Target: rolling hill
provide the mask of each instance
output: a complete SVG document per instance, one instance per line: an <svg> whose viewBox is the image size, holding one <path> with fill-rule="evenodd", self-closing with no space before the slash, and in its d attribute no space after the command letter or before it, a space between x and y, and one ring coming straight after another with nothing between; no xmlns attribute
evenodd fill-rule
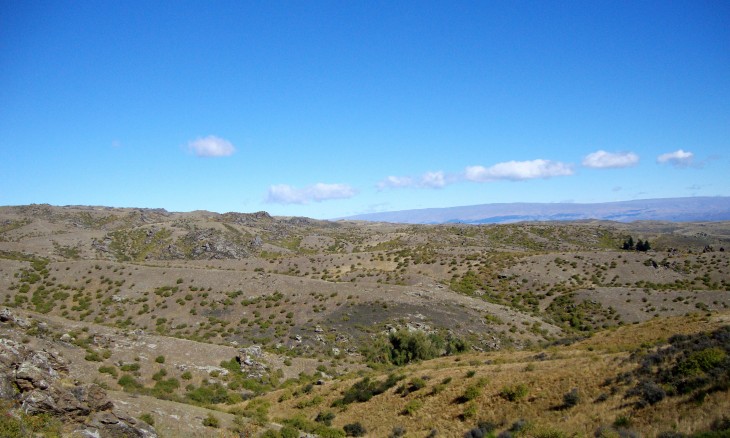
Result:
<svg viewBox="0 0 730 438"><path fill-rule="evenodd" d="M435 208L373 213L351 216L343 219L400 223L423 224L457 223L478 224L544 221L607 220L621 222L629 222L645 220L684 222L697 221L717 221L730 220L730 197L688 197L680 198L649 199L615 202L586 204L572 203L511 203L489 204L443 208Z"/></svg>

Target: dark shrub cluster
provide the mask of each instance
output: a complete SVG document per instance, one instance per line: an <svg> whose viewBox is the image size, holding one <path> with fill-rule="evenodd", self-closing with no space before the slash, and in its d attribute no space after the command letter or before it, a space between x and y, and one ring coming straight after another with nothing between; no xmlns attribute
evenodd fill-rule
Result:
<svg viewBox="0 0 730 438"><path fill-rule="evenodd" d="M381 394L396 385L398 381L402 380L405 377L401 375L390 374L385 381L379 382L371 380L370 377L366 377L356 383L351 387L345 391L343 398L337 400L331 405L334 407L342 406L356 402L365 402L369 400L374 396Z"/></svg>
<svg viewBox="0 0 730 438"><path fill-rule="evenodd" d="M357 422L356 423L346 424L343 428L345 432L346 436L357 437L361 437L366 435L367 431L362 425L361 423Z"/></svg>
<svg viewBox="0 0 730 438"><path fill-rule="evenodd" d="M451 355L469 350L469 345L465 340L448 335L444 337L437 333L427 334L420 332L410 332L406 330L401 330L389 335L387 339L381 338L368 348L364 352L369 361L375 363L391 364L399 366L423 360L427 360L446 355Z"/></svg>
<svg viewBox="0 0 730 438"><path fill-rule="evenodd" d="M641 364L631 377L639 381L626 395L639 397L639 406L655 404L667 396L684 395L691 394L693 398L700 400L710 392L725 391L730 388L730 326L725 326L711 333L703 333L692 335L676 335L670 338L668 345L648 353L636 354L634 358ZM625 376L618 380L625 382L630 380Z"/></svg>
<svg viewBox="0 0 730 438"><path fill-rule="evenodd" d="M477 426L471 429L464 434L464 438L482 438L492 436L497 429L498 425L492 422L488 421L482 421L477 424Z"/></svg>

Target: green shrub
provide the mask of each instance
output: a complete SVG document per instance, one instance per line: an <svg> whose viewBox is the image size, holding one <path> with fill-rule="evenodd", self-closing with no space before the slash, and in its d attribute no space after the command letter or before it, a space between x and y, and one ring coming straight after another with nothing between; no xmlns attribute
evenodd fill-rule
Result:
<svg viewBox="0 0 730 438"><path fill-rule="evenodd" d="M463 414L461 416L463 420L467 420L476 418L478 412L476 403L472 402L465 407Z"/></svg>
<svg viewBox="0 0 730 438"><path fill-rule="evenodd" d="M165 362L165 356L161 355L155 358L155 362L160 364L164 364Z"/></svg>
<svg viewBox="0 0 730 438"><path fill-rule="evenodd" d="M256 423L262 425L268 422L268 411L270 407L270 401L263 399L257 398L251 400L241 413L245 417L249 418Z"/></svg>
<svg viewBox="0 0 730 438"><path fill-rule="evenodd" d="M61 437L62 426L61 422L57 419L48 414L30 415L18 411L16 415L11 415L10 406L6 401L0 401L0 436L10 438L23 438L31 436Z"/></svg>
<svg viewBox="0 0 730 438"><path fill-rule="evenodd" d="M299 432L296 428L286 425L282 427L282 428L279 432L282 438L298 438L299 436Z"/></svg>
<svg viewBox="0 0 730 438"><path fill-rule="evenodd" d="M533 438L566 438L567 435L563 432L556 429L541 429L533 432Z"/></svg>
<svg viewBox="0 0 730 438"><path fill-rule="evenodd" d="M684 375L694 375L709 371L722 363L726 357L725 351L717 347L713 347L697 351L691 353L687 359L679 364L678 368L680 373Z"/></svg>
<svg viewBox="0 0 730 438"><path fill-rule="evenodd" d="M403 412L404 415L414 416L418 410L419 410L423 407L423 403L424 402L419 399L415 399L410 401L405 405Z"/></svg>
<svg viewBox="0 0 730 438"><path fill-rule="evenodd" d="M154 419L150 413L146 413L141 415L140 415L139 419L152 426L154 425Z"/></svg>
<svg viewBox="0 0 730 438"><path fill-rule="evenodd" d="M283 420L284 424L290 426L307 433L319 435L322 438L345 438L345 433L343 430L337 429L321 424L312 421L302 416L296 416L292 418Z"/></svg>
<svg viewBox="0 0 730 438"><path fill-rule="evenodd" d="M331 426L332 421L335 417L335 414L331 412L319 412L315 419L316 422L322 423L328 426Z"/></svg>
<svg viewBox="0 0 730 438"><path fill-rule="evenodd" d="M371 345L365 348L364 352L369 362L391 364L401 366L408 363L431 359L444 355L448 355L466 351L469 347L465 341L451 336L444 338L438 334L426 334L422 332L410 332L406 330L400 330L395 333L390 334L387 339L380 338Z"/></svg>
<svg viewBox="0 0 730 438"><path fill-rule="evenodd" d="M138 371L141 367L139 363L132 363L128 364L124 364L120 367L121 371L130 372Z"/></svg>
<svg viewBox="0 0 730 438"><path fill-rule="evenodd" d="M113 366L102 366L97 370L101 373L108 374L116 378L118 375L116 368Z"/></svg>
<svg viewBox="0 0 730 438"><path fill-rule="evenodd" d="M125 374L118 380L118 384L122 387L124 391L131 392L138 392L143 389L143 385L133 377L130 375Z"/></svg>
<svg viewBox="0 0 730 438"><path fill-rule="evenodd" d="M181 386L178 380L174 378L168 378L170 379L156 381L156 382L153 388L153 395L171 394Z"/></svg>
<svg viewBox="0 0 730 438"><path fill-rule="evenodd" d="M355 383L353 386L346 390L342 399L336 401L333 405L346 405L355 402L365 402L369 400L374 396L378 395L395 386L397 382L403 379L403 376L392 374L383 382L376 382L367 377Z"/></svg>
<svg viewBox="0 0 730 438"><path fill-rule="evenodd" d="M198 404L212 404L225 403L228 399L228 393L225 387L219 383L209 384L203 383L200 387L196 388L194 386L186 393L186 397L190 400Z"/></svg>
<svg viewBox="0 0 730 438"><path fill-rule="evenodd" d="M355 423L347 424L343 427L346 436L359 437L365 436L367 432L365 428L358 422Z"/></svg>
<svg viewBox="0 0 730 438"><path fill-rule="evenodd" d="M529 391L527 386L523 384L519 384L515 385L504 386L500 392L500 396L505 399L509 401L517 401L526 397Z"/></svg>
<svg viewBox="0 0 730 438"><path fill-rule="evenodd" d="M462 397L463 401L469 401L473 400L477 398L481 395L481 389L479 386L475 385L469 385L471 386L467 387Z"/></svg>
<svg viewBox="0 0 730 438"><path fill-rule="evenodd" d="M103 359L99 354L98 352L94 351L88 351L86 355L85 356L85 360L90 361L100 362L104 360Z"/></svg>
<svg viewBox="0 0 730 438"><path fill-rule="evenodd" d="M220 427L220 422L218 418L216 417L211 413L209 413L207 417L203 420L202 424L207 427L216 428Z"/></svg>

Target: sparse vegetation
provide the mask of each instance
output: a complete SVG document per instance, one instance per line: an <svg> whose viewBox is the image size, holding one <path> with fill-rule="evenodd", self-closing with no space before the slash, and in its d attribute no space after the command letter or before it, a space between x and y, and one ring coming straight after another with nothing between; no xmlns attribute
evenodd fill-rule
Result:
<svg viewBox="0 0 730 438"><path fill-rule="evenodd" d="M727 224L630 224L544 223L469 226L458 224L432 226L374 225L238 214L150 214L112 209L102 212L49 208L41 215L25 218L10 207L0 209L0 235L12 250L0 249L0 301L29 322L24 329L2 321L3 337L16 330L19 343L52 351L61 345L72 367L82 366L88 380L104 388L144 395L152 406L159 399L187 403L199 422L215 409L219 432L297 436L299 431L324 436L404 436L460 436L469 428L470 436L569 436L586 431L576 425L588 416L601 424L600 436L653 436L661 432L653 426L674 411L690 419L697 408L705 411L690 431L679 423L675 437L721 432L721 401L728 389L728 335L721 322L730 308L730 255L724 251ZM147 413L139 420L169 426L169 417ZM568 420L557 425L544 420L559 414ZM10 431L21 417L3 418ZM285 424L281 430L264 430L280 420Z"/></svg>

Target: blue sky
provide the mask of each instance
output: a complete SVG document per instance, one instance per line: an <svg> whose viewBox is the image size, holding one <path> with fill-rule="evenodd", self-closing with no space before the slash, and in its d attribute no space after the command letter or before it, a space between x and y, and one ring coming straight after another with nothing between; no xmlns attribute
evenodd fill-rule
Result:
<svg viewBox="0 0 730 438"><path fill-rule="evenodd" d="M723 1L471 1L260 1L0 1L0 205L39 203L165 208L172 211L268 211L274 214L331 218L368 212L503 202L596 202L662 197L730 195L730 3Z"/></svg>

